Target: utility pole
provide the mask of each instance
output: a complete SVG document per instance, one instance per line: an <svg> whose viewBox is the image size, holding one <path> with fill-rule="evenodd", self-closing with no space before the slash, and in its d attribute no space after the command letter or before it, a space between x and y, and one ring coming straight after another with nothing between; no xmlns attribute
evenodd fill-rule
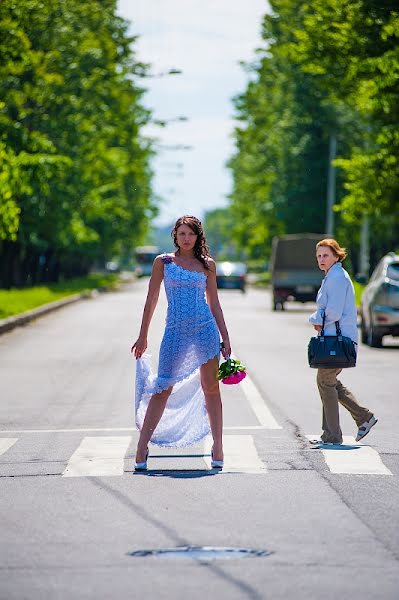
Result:
<svg viewBox="0 0 399 600"><path fill-rule="evenodd" d="M334 216L333 207L335 203L336 186L335 173L335 166L332 164L336 157L337 143L335 132L331 132L329 140L329 162L328 169L327 192L327 208L326 229L326 233L333 238L334 232Z"/></svg>
<svg viewBox="0 0 399 600"><path fill-rule="evenodd" d="M370 236L370 221L368 215L364 215L361 226L360 253L359 267L360 275L364 279L365 283L368 280L370 267L370 242L369 244Z"/></svg>

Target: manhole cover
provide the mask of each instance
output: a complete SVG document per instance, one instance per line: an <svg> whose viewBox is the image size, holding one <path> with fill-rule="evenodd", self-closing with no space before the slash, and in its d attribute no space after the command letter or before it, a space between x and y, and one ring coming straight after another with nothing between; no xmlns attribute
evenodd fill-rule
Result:
<svg viewBox="0 0 399 600"><path fill-rule="evenodd" d="M259 550L244 548L214 547L206 546L180 546L182 547L158 549L139 550L127 553L129 556L138 557L144 557L153 556L161 558L193 559L203 561L207 561L219 559L234 559L269 556L272 552L265 550Z"/></svg>

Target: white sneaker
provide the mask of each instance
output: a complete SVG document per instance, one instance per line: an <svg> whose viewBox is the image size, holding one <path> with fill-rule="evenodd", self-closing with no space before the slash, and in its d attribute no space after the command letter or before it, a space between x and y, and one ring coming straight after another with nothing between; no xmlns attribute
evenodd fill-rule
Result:
<svg viewBox="0 0 399 600"><path fill-rule="evenodd" d="M321 449L323 448L342 445L342 442L324 442L323 440L319 439L315 439L309 441L310 444L312 449Z"/></svg>
<svg viewBox="0 0 399 600"><path fill-rule="evenodd" d="M363 438L369 433L371 429L378 421L373 415L369 420L361 425L358 429L358 433L355 441L359 441Z"/></svg>

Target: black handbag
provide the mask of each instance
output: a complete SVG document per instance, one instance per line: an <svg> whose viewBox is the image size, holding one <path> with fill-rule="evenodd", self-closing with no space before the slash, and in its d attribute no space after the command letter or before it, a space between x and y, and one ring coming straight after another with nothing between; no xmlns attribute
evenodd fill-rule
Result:
<svg viewBox="0 0 399 600"><path fill-rule="evenodd" d="M322 328L318 336L310 339L308 346L308 355L309 367L314 368L339 369L355 367L357 354L355 344L351 338L342 335L340 330L339 321L335 322L337 336L328 336L324 335L325 314L324 313Z"/></svg>

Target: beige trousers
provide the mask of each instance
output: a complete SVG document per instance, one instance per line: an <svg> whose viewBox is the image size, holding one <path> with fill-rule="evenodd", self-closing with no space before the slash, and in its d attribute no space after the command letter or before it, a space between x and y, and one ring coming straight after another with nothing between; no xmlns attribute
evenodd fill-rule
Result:
<svg viewBox="0 0 399 600"><path fill-rule="evenodd" d="M353 394L337 379L337 375L341 372L341 369L324 369L320 368L317 374L317 383L322 403L323 409L322 427L323 431L321 438L324 442L337 443L342 443L342 433L339 420L339 403L350 412L358 427L370 419L373 415L369 410L359 405Z"/></svg>

